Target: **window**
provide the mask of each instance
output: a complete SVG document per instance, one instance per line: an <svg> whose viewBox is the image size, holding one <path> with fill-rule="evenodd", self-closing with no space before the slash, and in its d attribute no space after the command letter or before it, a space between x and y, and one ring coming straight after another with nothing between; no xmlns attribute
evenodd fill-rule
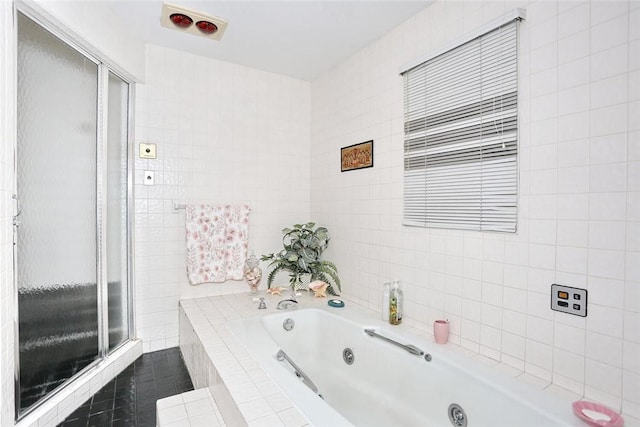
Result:
<svg viewBox="0 0 640 427"><path fill-rule="evenodd" d="M404 111L405 115L404 166L404 225L412 226L507 232L515 232L517 207L517 19L512 21L428 60L404 72Z"/></svg>

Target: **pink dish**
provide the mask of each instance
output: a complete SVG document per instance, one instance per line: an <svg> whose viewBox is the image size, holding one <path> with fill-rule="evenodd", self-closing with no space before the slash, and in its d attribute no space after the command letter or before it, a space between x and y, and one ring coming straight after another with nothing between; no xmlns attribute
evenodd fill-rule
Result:
<svg viewBox="0 0 640 427"><path fill-rule="evenodd" d="M610 408L600 404L586 401L576 401L572 403L573 413L578 417L591 426L596 427L624 427L624 420L620 414Z"/></svg>

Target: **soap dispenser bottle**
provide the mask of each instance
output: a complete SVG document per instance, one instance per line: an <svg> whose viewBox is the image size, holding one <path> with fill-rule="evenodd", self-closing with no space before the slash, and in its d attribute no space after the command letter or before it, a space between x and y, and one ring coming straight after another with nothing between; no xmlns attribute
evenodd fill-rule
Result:
<svg viewBox="0 0 640 427"><path fill-rule="evenodd" d="M391 283L390 281L384 282L384 287L382 299L382 316L383 320L389 322L390 306Z"/></svg>
<svg viewBox="0 0 640 427"><path fill-rule="evenodd" d="M389 323L393 325L398 325L401 323L403 314L402 312L403 306L403 292L400 286L400 281L396 278L393 283L393 287L390 294L389 315Z"/></svg>

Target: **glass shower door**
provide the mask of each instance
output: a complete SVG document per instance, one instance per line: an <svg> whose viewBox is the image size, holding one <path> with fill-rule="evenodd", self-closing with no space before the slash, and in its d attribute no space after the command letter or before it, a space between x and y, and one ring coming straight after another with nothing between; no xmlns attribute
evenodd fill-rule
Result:
<svg viewBox="0 0 640 427"><path fill-rule="evenodd" d="M81 372L87 370L130 338L130 245L128 208L130 191L129 138L130 84L89 54L56 36L26 14L18 11L17 88L16 199L14 265L18 303L18 342L16 416L20 417Z"/></svg>
<svg viewBox="0 0 640 427"><path fill-rule="evenodd" d="M129 84L111 72L108 72L108 115L107 138L107 219L106 248L108 299L108 325L109 351L114 349L129 338L128 306L129 302L128 287L128 245L127 224L128 214L127 209L128 157L127 153L128 127Z"/></svg>
<svg viewBox="0 0 640 427"><path fill-rule="evenodd" d="M16 160L17 192L19 211L16 235L16 272L18 291L19 339L19 392L18 413L22 413L37 401L99 357L98 336L97 249L97 181L98 65L47 31L23 14L18 13L18 134Z"/></svg>

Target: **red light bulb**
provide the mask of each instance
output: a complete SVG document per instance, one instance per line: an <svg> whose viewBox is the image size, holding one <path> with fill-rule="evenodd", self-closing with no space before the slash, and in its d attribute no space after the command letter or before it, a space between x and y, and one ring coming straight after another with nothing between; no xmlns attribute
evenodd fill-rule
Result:
<svg viewBox="0 0 640 427"><path fill-rule="evenodd" d="M207 21L199 21L195 24L201 32L205 34L211 34L215 33L218 29L218 28L214 23Z"/></svg>
<svg viewBox="0 0 640 427"><path fill-rule="evenodd" d="M175 26L182 28L188 28L193 22L193 20L188 16L183 14L177 13L175 13L170 15L170 19Z"/></svg>

